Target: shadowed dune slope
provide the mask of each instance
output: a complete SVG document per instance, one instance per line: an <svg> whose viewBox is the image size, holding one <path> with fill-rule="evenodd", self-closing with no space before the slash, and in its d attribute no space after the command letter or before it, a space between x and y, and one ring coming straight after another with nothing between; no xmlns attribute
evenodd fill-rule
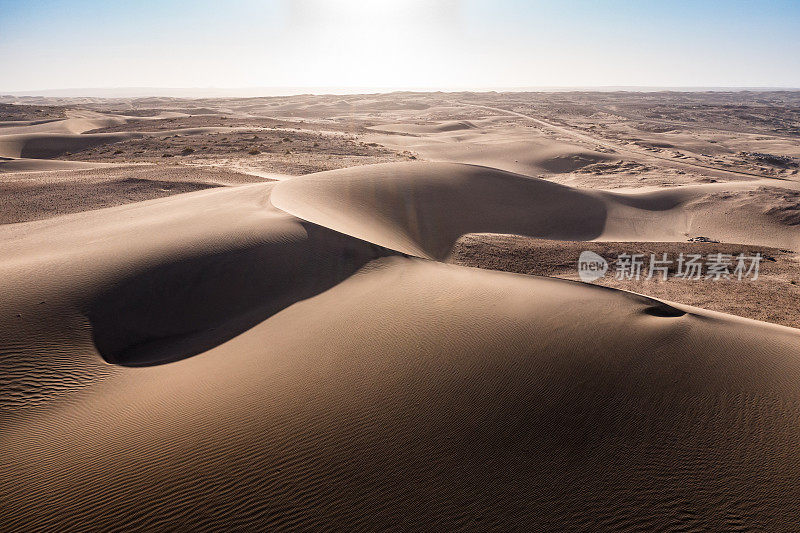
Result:
<svg viewBox="0 0 800 533"><path fill-rule="evenodd" d="M345 278L371 259L390 253L376 246L300 220L270 206L268 199L271 183L198 192L5 227L1 231L5 239L5 257L2 263L3 322L4 376L12 376L33 365L47 366L49 356L33 351L24 340L29 319L43 328L38 334L58 339L69 334L74 323L61 317L85 317L92 332L93 342L102 358L119 364L138 365L172 360L193 355L227 340L295 301L319 293ZM22 380L3 399L6 403L38 392L35 384Z"/></svg>
<svg viewBox="0 0 800 533"><path fill-rule="evenodd" d="M36 172L58 170L73 170L103 168L108 168L114 165L109 163L101 163L77 161L50 160L44 159L3 159L0 155L0 173L23 172Z"/></svg>
<svg viewBox="0 0 800 533"><path fill-rule="evenodd" d="M199 529L216 527L285 528L294 525L337 528L598 529L786 529L800 511L797 484L799 453L800 334L795 330L657 302L635 295L571 282L443 265L418 259L380 259L324 293L287 308L239 336L199 356L159 367L127 368L29 416L8 420L1 436L0 490L7 505L5 528L10 531L44 528ZM25 469L25 476L10 476L12 466Z"/></svg>
<svg viewBox="0 0 800 533"><path fill-rule="evenodd" d="M377 166L322 173L274 183L212 189L116 207L0 227L5 251L0 263L0 489L3 531L291 529L389 530L793 530L800 511L800 331L575 282L474 269L401 256L442 257L461 234L478 231L520 233L553 238L595 238L640 216L660 217L683 208L694 195L621 197L583 191L483 167L433 163Z"/></svg>
<svg viewBox="0 0 800 533"><path fill-rule="evenodd" d="M68 119L55 119L24 121L6 121L0 122L0 135L5 135L31 133L81 134L92 130L125 124L131 121L156 121L175 117L186 116L186 113L172 112L162 112L157 115L145 117L139 116L130 116L100 113L82 109L70 109L66 111Z"/></svg>
<svg viewBox="0 0 800 533"><path fill-rule="evenodd" d="M58 163L72 163L55 160L13 160L0 163L0 224L24 222L141 201L213 187L265 182L264 178L222 169L159 165L134 165L95 163L77 163L62 166ZM25 170L3 172L7 165Z"/></svg>
<svg viewBox="0 0 800 533"><path fill-rule="evenodd" d="M800 208L800 186L777 184L769 180L757 180L752 182L716 183L628 193L601 193L608 201L608 219L601 240L683 241L688 237L705 236L722 242L759 245L800 251L800 232L798 228L796 214Z"/></svg>
<svg viewBox="0 0 800 533"><path fill-rule="evenodd" d="M65 154L67 152L83 150L90 147L117 142L130 138L133 134L125 133L81 134L53 133L25 133L21 134L0 136L0 156L18 158L50 158Z"/></svg>
<svg viewBox="0 0 800 533"><path fill-rule="evenodd" d="M234 131L238 128L216 127L202 127L200 128L184 128L173 130L166 130L151 132L92 133L71 134L65 133L25 133L13 135L0 135L0 157L44 159L57 157L67 153L83 150L91 147L133 139L151 136L188 135L198 135L223 131Z"/></svg>
<svg viewBox="0 0 800 533"><path fill-rule="evenodd" d="M558 174L574 172L590 165L620 161L620 155L591 149L583 146L530 134L530 128L508 127L488 127L494 120L488 119L476 123L465 121L423 125L415 124L392 124L378 125L371 128L375 133L368 138L384 145L406 150L412 150L426 160L481 165L532 176L543 174Z"/></svg>
<svg viewBox="0 0 800 533"><path fill-rule="evenodd" d="M465 120L461 121L445 121L434 124L383 124L369 128L383 132L391 132L411 134L419 134L440 133L476 129L476 124L470 121Z"/></svg>
<svg viewBox="0 0 800 533"><path fill-rule="evenodd" d="M64 119L58 119L27 121L12 121L4 122L0 128L0 135L22 134L26 133L39 134L47 133L64 134L79 134L93 129L112 126L126 123L132 117L114 116L83 110L81 111L71 110L67 112L71 117Z"/></svg>
<svg viewBox="0 0 800 533"><path fill-rule="evenodd" d="M575 188L487 167L450 163L391 163L317 173L294 178L277 184L272 196L274 205L301 218L383 246L421 257L440 259L446 257L455 241L463 234L485 232L508 233L551 239L589 240L684 241L690 236L702 235L729 242L791 248L800 245L800 234L796 227L770 214L769 205L755 202L747 194L757 185L715 184L623 194ZM730 188L745 191L743 196L725 193ZM714 202L705 201L711 195L716 195Z"/></svg>
<svg viewBox="0 0 800 533"><path fill-rule="evenodd" d="M517 140L513 138L505 139L501 138L489 143L481 135L463 140L467 142L432 144L413 148L426 157L435 160L470 163L489 166L532 175L540 173L568 173L592 164L613 161L618 158L612 155L583 148L579 146L547 140L543 142L529 139Z"/></svg>
<svg viewBox="0 0 800 533"><path fill-rule="evenodd" d="M488 231L533 235L546 238L585 240L596 238L602 233L606 216L605 202L597 194L485 167L443 163L412 163L376 165L313 174L285 181L277 185L271 197L274 205L299 217L386 247L422 257L443 259L457 238L466 233Z"/></svg>

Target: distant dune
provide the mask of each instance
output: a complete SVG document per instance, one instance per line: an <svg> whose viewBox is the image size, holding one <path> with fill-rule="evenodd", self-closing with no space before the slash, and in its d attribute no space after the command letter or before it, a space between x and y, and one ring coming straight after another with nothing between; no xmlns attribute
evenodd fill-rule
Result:
<svg viewBox="0 0 800 533"><path fill-rule="evenodd" d="M425 124L386 124L373 127L373 129L380 131L387 131L392 132L413 134L428 133L440 133L467 130L476 128L475 124L469 121L445 121L435 125Z"/></svg>
<svg viewBox="0 0 800 533"><path fill-rule="evenodd" d="M800 235L793 226L782 222L763 209L766 203L754 203L736 195L726 195L711 202L705 200L724 186L715 184L626 194L577 189L538 179L480 166L442 163L415 163L411 164L378 165L313 174L280 183L272 196L275 205L297 216L366 240L421 257L443 259L459 236L469 233L489 232L518 234L551 239L582 240L685 240L688 235L710 235L726 242L757 243L792 248L800 246Z"/></svg>

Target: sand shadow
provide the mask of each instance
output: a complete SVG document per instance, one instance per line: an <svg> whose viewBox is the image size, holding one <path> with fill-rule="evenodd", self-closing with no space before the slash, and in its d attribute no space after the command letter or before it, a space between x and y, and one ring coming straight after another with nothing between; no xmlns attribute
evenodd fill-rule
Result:
<svg viewBox="0 0 800 533"><path fill-rule="evenodd" d="M125 366L142 366L166 363L202 353L238 335L292 304L325 291L347 278L371 260L397 253L310 223L303 223L308 236L303 239L290 239L261 242L227 251L170 261L137 273L110 287L94 300L87 311L96 348L107 362Z"/></svg>

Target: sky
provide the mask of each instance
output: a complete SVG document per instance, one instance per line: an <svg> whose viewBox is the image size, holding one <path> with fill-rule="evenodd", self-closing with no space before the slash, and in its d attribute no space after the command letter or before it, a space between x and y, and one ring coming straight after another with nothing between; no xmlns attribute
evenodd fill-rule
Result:
<svg viewBox="0 0 800 533"><path fill-rule="evenodd" d="M48 89L128 87L247 88L472 89L628 86L677 87L800 87L800 0L768 1L526 0L141 0L0 0L0 93Z"/></svg>

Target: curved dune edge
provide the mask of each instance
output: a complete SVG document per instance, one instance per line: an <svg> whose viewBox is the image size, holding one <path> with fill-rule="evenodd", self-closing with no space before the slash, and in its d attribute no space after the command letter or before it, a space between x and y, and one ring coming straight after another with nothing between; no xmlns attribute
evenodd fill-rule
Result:
<svg viewBox="0 0 800 533"><path fill-rule="evenodd" d="M0 126L0 158L48 159L92 147L132 139L150 136L185 135L197 135L216 132L235 131L242 128L220 127L201 127L154 131L150 132L86 133L93 130L126 123L131 120L142 121L156 121L177 116L187 116L183 113L168 112L149 117L135 117L120 115L112 115L88 111L73 111L69 118L38 121L29 121L18 124L8 122Z"/></svg>
<svg viewBox="0 0 800 533"><path fill-rule="evenodd" d="M280 183L270 196L273 205L291 214L352 236L412 255L441 260L448 254L455 240L463 234L488 231L533 235L544 238L586 240L598 237L602 233L606 216L606 203L596 194L489 168L461 164L431 163L396 164L392 163L310 174Z"/></svg>
<svg viewBox="0 0 800 533"><path fill-rule="evenodd" d="M465 130L475 129L478 127L473 121L465 120L450 120L432 124L406 124L400 123L382 124L368 127L368 129L384 132L389 132L415 135L420 134L457 132Z"/></svg>
<svg viewBox="0 0 800 533"><path fill-rule="evenodd" d="M800 246L800 233L794 227L769 216L754 199L704 201L709 195L730 189L755 189L757 185L717 184L623 194L579 189L492 168L454 163L390 163L310 174L281 182L270 198L275 206L298 217L361 239L412 255L440 260L446 257L456 240L467 233L508 233L548 239L579 240L684 241L688 236L705 235L726 242L793 248Z"/></svg>
<svg viewBox="0 0 800 533"><path fill-rule="evenodd" d="M795 480L800 472L800 331L575 282L458 267L398 254L439 258L462 233L485 231L602 238L647 212L655 223L676 215L693 197L685 192L622 196L582 191L483 167L439 163L355 168L265 184L209 190L1 228L6 254L0 265L0 374L5 382L0 399L0 478L5 530L128 529L286 528L291 527L446 529L790 529L799 507Z"/></svg>
<svg viewBox="0 0 800 533"><path fill-rule="evenodd" d="M374 258L395 253L298 219L273 208L268 200L272 184L204 191L83 213L28 224L28 228L42 228L9 245L12 260L3 265L9 280L22 279L41 268L42 262L62 265L64 271L50 272L35 285L43 290L37 297L44 303L55 300L86 317L91 326L92 341L100 355L108 362L134 366L166 362L201 353L248 329L288 305L323 291L346 278ZM23 303L34 298L9 289L7 302ZM38 315L56 310L40 309ZM45 258L38 250L47 247Z"/></svg>
<svg viewBox="0 0 800 533"><path fill-rule="evenodd" d="M29 419L17 418L0 437L5 459L28 465L24 479L1 476L0 487L11 505L5 522L9 530L51 525L142 528L203 527L223 521L229 527L282 527L287 524L425 528L431 526L587 528L612 523L629 528L667 525L729 528L738 523L778 530L797 501L792 480L797 474L799 360L795 355L800 335L786 328L696 311L673 317L652 316L647 298L570 282L457 267L415 259L391 258L380 261L320 295L296 304L203 355L160 367L125 369Z"/></svg>
<svg viewBox="0 0 800 533"><path fill-rule="evenodd" d="M108 168L121 165L113 163L105 163L74 161L37 159L12 158L0 160L0 173L5 172L36 172L62 170L80 170L85 169Z"/></svg>
<svg viewBox="0 0 800 533"><path fill-rule="evenodd" d="M45 159L61 156L70 152L79 151L92 147L132 139L137 139L152 136L163 136L179 134L186 135L198 135L217 132L236 131L238 128L216 127L205 127L203 128L185 128L173 130L164 130L153 132L90 133L73 134L69 133L26 133L3 135L0 129L0 157L13 158Z"/></svg>

